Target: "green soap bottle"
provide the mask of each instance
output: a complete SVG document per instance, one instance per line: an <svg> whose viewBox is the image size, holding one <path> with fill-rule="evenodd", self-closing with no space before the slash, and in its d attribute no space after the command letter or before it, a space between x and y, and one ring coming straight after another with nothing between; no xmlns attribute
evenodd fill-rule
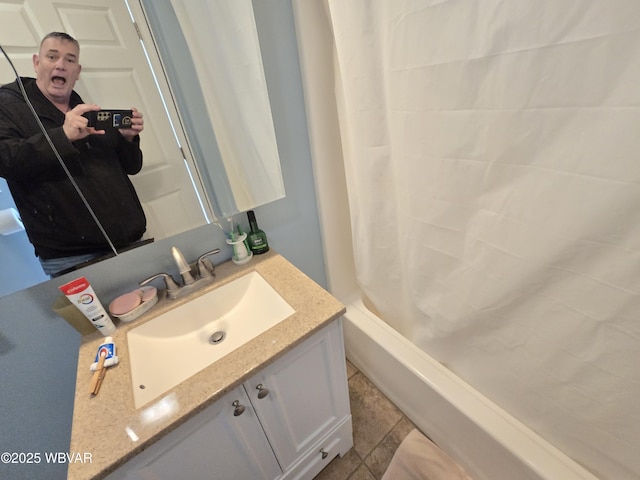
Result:
<svg viewBox="0 0 640 480"><path fill-rule="evenodd" d="M251 251L255 254L261 254L265 253L269 250L269 246L267 241L267 237L264 231L260 230L257 223L254 212L251 210L246 213L248 218L250 227L250 231L247 237L248 244Z"/></svg>

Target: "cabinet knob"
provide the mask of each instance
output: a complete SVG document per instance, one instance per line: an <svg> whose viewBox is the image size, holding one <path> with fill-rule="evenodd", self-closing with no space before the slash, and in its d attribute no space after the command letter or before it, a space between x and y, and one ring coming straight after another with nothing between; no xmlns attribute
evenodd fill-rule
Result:
<svg viewBox="0 0 640 480"><path fill-rule="evenodd" d="M269 390L265 388L264 387L262 384L258 384L256 387L256 388L258 391L258 396L257 394L258 399L262 399L269 395Z"/></svg>
<svg viewBox="0 0 640 480"><path fill-rule="evenodd" d="M236 400L231 404L234 408L233 415L235 416L239 416L243 414L245 410L245 406L241 405L238 400Z"/></svg>
<svg viewBox="0 0 640 480"><path fill-rule="evenodd" d="M328 455L328 452L325 451L323 447L320 451L321 455L321 456L322 459L326 459Z"/></svg>

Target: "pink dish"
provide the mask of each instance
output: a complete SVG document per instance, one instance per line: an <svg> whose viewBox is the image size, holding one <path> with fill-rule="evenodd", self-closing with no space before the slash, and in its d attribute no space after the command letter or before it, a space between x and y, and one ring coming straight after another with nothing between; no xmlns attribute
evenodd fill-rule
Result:
<svg viewBox="0 0 640 480"><path fill-rule="evenodd" d="M115 299L110 303L109 308L110 313L116 316L125 314L133 310L141 304L142 300L142 296L139 290L127 293L120 296Z"/></svg>

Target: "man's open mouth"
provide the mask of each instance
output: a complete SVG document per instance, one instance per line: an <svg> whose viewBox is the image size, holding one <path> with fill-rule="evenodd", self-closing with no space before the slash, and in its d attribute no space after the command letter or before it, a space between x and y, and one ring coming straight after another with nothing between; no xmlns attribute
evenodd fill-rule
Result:
<svg viewBox="0 0 640 480"><path fill-rule="evenodd" d="M51 78L53 84L58 85L64 85L66 82L66 78L58 76L55 76Z"/></svg>

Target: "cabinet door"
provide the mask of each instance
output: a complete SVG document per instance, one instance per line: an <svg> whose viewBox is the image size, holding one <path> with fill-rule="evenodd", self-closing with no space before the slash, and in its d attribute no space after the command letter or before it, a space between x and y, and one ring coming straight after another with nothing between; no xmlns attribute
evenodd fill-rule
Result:
<svg viewBox="0 0 640 480"><path fill-rule="evenodd" d="M233 480L261 479L270 480L280 477L282 473L243 388L239 387L228 394L207 409L168 434L108 477L109 480L121 479L170 480L182 479L195 480L201 479L206 480L216 479ZM246 409L239 415L234 417L235 407L232 402L236 401Z"/></svg>
<svg viewBox="0 0 640 480"><path fill-rule="evenodd" d="M285 472L309 449L322 439L350 415L344 348L342 340L341 321L335 321L269 366L244 384L281 467Z"/></svg>

